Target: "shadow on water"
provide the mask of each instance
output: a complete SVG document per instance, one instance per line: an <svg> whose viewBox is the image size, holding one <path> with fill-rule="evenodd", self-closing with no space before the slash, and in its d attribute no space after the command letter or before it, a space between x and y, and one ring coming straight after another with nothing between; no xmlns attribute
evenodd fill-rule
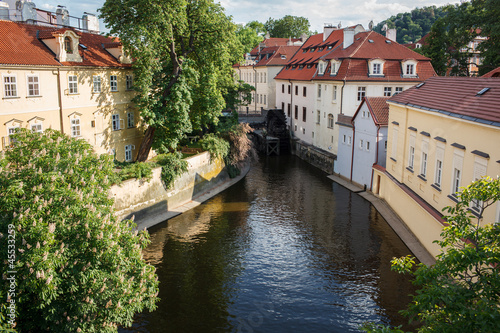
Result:
<svg viewBox="0 0 500 333"><path fill-rule="evenodd" d="M145 250L144 257L156 266L160 281L160 301L157 311L138 315L133 327L119 332L356 332L359 325L368 320L399 325L407 321L397 314L410 301L408 294L415 293L407 278L390 271L390 260L394 257L407 255L411 253L370 203L326 178L325 174L292 156L262 158L242 181L193 210L150 229L152 244Z"/></svg>

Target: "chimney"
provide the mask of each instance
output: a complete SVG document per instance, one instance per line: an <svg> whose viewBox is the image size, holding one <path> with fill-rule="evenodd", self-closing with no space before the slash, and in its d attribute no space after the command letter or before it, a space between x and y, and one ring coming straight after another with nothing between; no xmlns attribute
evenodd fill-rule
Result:
<svg viewBox="0 0 500 333"><path fill-rule="evenodd" d="M36 11L36 6L35 4L31 2L27 2L23 0L17 0L16 3L16 16L21 18L20 21L26 22L35 21L37 16Z"/></svg>
<svg viewBox="0 0 500 333"><path fill-rule="evenodd" d="M57 21L57 25L62 26L69 26L69 12L66 8L65 6L58 5L58 7L56 11Z"/></svg>
<svg viewBox="0 0 500 333"><path fill-rule="evenodd" d="M82 22L83 30L88 31L94 33L98 33L100 32L99 25L99 21L96 15L90 13L84 12L84 14L82 18Z"/></svg>
<svg viewBox="0 0 500 333"><path fill-rule="evenodd" d="M333 26L333 24L325 23L324 28L323 37L323 41L325 41L330 35L335 29L336 31L336 27Z"/></svg>
<svg viewBox="0 0 500 333"><path fill-rule="evenodd" d="M344 30L344 34L343 47L344 49L348 47L353 44L355 32L353 28L345 28Z"/></svg>
<svg viewBox="0 0 500 333"><path fill-rule="evenodd" d="M396 42L397 30L395 29L387 29L386 32L386 38L387 38L392 41Z"/></svg>
<svg viewBox="0 0 500 333"><path fill-rule="evenodd" d="M9 20L9 5L6 3L2 1L0 1L0 20Z"/></svg>

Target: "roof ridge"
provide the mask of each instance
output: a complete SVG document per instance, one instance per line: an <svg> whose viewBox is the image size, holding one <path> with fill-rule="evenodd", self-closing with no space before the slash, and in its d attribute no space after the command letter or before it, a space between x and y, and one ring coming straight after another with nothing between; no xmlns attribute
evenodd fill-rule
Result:
<svg viewBox="0 0 500 333"><path fill-rule="evenodd" d="M369 32L363 41L358 46L353 52L348 55L348 58L352 58L353 56L364 44L370 35L373 31L369 31Z"/></svg>

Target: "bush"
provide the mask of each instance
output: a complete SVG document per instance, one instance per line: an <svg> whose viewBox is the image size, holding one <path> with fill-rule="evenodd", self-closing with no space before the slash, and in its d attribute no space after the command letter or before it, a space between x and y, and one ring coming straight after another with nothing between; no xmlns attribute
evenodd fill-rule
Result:
<svg viewBox="0 0 500 333"><path fill-rule="evenodd" d="M171 188L175 180L181 175L187 171L188 162L182 159L182 154L179 152L172 153L159 155L155 158L157 164L162 166L161 176L166 188L169 189Z"/></svg>
<svg viewBox="0 0 500 333"><path fill-rule="evenodd" d="M0 260L8 264L9 276L16 280L15 291L9 298L11 304L15 304L17 329L22 332L117 332L117 325L130 326L136 313L156 308L158 285L154 267L142 260L142 251L150 240L146 231L132 233L134 225L131 221L117 221L112 208L113 201L107 196L110 185L109 178L113 173L113 164L109 155L96 156L90 145L83 140L74 140L56 131L46 130L43 134L22 130L13 136L17 142L5 150L4 157L0 158ZM2 294L12 291L12 285L5 278L1 283ZM6 254L15 244L15 258Z"/></svg>
<svg viewBox="0 0 500 333"><path fill-rule="evenodd" d="M210 153L211 160L218 158L224 159L228 154L230 147L229 143L224 139L219 137L212 133L209 133L204 136L202 140L199 141L202 148Z"/></svg>
<svg viewBox="0 0 500 333"><path fill-rule="evenodd" d="M128 163L124 168L119 171L118 175L120 180L122 181L133 178L142 179L149 181L152 177L152 168L155 166L150 163L146 162L136 162L134 163Z"/></svg>

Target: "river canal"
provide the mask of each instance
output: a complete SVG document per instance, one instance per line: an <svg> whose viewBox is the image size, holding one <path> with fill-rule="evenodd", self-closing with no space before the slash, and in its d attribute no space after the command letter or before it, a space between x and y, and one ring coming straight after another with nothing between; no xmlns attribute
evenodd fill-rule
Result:
<svg viewBox="0 0 500 333"><path fill-rule="evenodd" d="M410 254L409 250L369 202L328 179L324 173L293 156L275 157L261 157L242 181L194 209L150 229L152 242L145 252L144 257L156 266L160 281L160 301L156 312L139 314L133 327L119 332L305 332L357 332L362 322L371 321L400 325L407 321L397 313L410 301L408 294L415 292L407 278L389 270L391 257Z"/></svg>

